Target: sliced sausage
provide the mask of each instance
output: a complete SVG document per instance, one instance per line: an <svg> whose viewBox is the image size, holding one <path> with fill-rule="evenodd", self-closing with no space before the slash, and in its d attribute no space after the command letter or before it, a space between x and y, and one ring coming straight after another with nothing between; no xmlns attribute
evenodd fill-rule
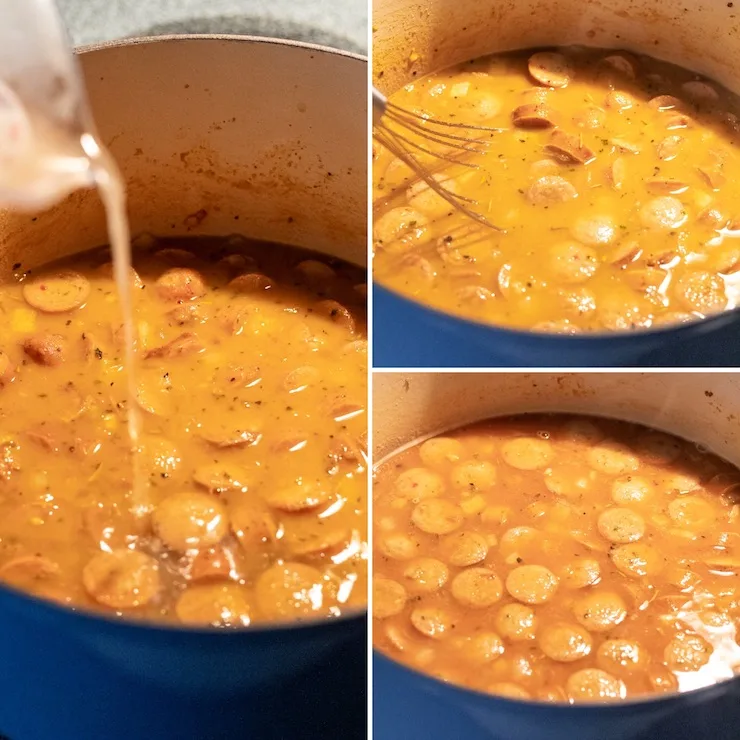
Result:
<svg viewBox="0 0 740 740"><path fill-rule="evenodd" d="M726 183L727 178L723 171L722 163L713 163L697 168L700 175L712 190L718 190Z"/></svg>
<svg viewBox="0 0 740 740"><path fill-rule="evenodd" d="M613 138L609 141L613 146L623 153L639 154L641 150L639 146L629 141L622 138Z"/></svg>
<svg viewBox="0 0 740 740"><path fill-rule="evenodd" d="M200 549L191 561L188 574L191 582L200 582L229 579L235 570L235 564L233 556L228 548L221 546Z"/></svg>
<svg viewBox="0 0 740 740"><path fill-rule="evenodd" d="M605 671L593 668L586 668L573 673L566 682L566 692L571 702L598 702L626 698L626 688L623 682Z"/></svg>
<svg viewBox="0 0 740 740"><path fill-rule="evenodd" d="M546 567L539 565L522 565L509 572L506 581L506 590L511 596L519 601L532 605L543 604L553 596L558 586L558 578Z"/></svg>
<svg viewBox="0 0 740 740"><path fill-rule="evenodd" d="M716 89L708 83L703 81L696 80L683 83L682 90L691 101L697 104L704 105L710 105L719 102L719 95Z"/></svg>
<svg viewBox="0 0 740 740"><path fill-rule="evenodd" d="M191 548L209 547L217 544L228 534L229 526L226 509L219 499L208 494L196 492L185 492L169 495L158 504L152 516L152 524L155 532L169 549L183 552Z"/></svg>
<svg viewBox="0 0 740 740"><path fill-rule="evenodd" d="M537 52L528 59L528 70L531 76L539 83L549 87L564 88L570 83L574 75L573 66L565 56L556 52Z"/></svg>
<svg viewBox="0 0 740 740"><path fill-rule="evenodd" d="M221 493L230 490L239 490L245 493L248 487L247 480L248 476L245 470L237 465L222 463L215 463L199 467L193 472L193 480L211 493Z"/></svg>
<svg viewBox="0 0 740 740"><path fill-rule="evenodd" d="M173 265L179 265L191 263L196 260L196 255L191 251L179 248L167 247L156 251L153 256L158 259L169 263Z"/></svg>
<svg viewBox="0 0 740 740"><path fill-rule="evenodd" d="M201 309L200 305L190 303L177 304L179 305L167 312L168 323L172 326L184 326L202 322Z"/></svg>
<svg viewBox="0 0 740 740"><path fill-rule="evenodd" d="M421 530L429 534L442 535L451 533L461 525L464 517L462 509L454 503L445 499L433 498L419 502L414 509L411 516L412 523Z"/></svg>
<svg viewBox="0 0 740 740"><path fill-rule="evenodd" d="M189 332L185 332L164 345L149 350L144 353L144 359L169 359L189 356L203 352L205 347L194 333Z"/></svg>
<svg viewBox="0 0 740 740"><path fill-rule="evenodd" d="M620 244L611 251L606 260L615 267L624 267L638 259L642 253L642 249L637 241L631 240Z"/></svg>
<svg viewBox="0 0 740 740"><path fill-rule="evenodd" d="M323 300L316 303L313 308L314 312L319 315L329 318L332 322L344 328L351 333L355 333L356 323L351 311L337 301L331 300Z"/></svg>
<svg viewBox="0 0 740 740"><path fill-rule="evenodd" d="M604 110L595 106L590 106L580 111L573 116L573 124L580 128L595 129L603 127L606 122L606 114Z"/></svg>
<svg viewBox="0 0 740 740"><path fill-rule="evenodd" d="M610 90L605 97L604 104L607 108L619 111L627 110L633 107L635 103L634 98L628 93L618 90Z"/></svg>
<svg viewBox="0 0 740 740"><path fill-rule="evenodd" d="M679 110L684 106L681 100L671 95L659 95L649 100L648 104L650 107L660 111Z"/></svg>
<svg viewBox="0 0 740 740"><path fill-rule="evenodd" d="M116 609L135 608L146 604L153 600L160 590L161 584L158 564L153 558L141 552L120 547L110 552L100 552L87 563L82 572L83 585L92 598L104 605Z"/></svg>
<svg viewBox="0 0 740 740"><path fill-rule="evenodd" d="M554 275L563 282L570 284L577 284L589 280L596 272L598 265L598 260L595 250L576 241L567 241L552 246L549 250L549 256L548 263Z"/></svg>
<svg viewBox="0 0 740 740"><path fill-rule="evenodd" d="M229 507L229 515L232 532L239 542L243 550L249 555L253 555L255 550L263 548L267 543L272 543L276 541L280 528L273 515L262 501L255 498L248 498L237 501L234 505Z"/></svg>
<svg viewBox="0 0 740 740"><path fill-rule="evenodd" d="M684 141L683 137L679 135L670 135L661 140L656 147L657 156L662 160L669 161L673 159L677 156Z"/></svg>
<svg viewBox="0 0 740 740"><path fill-rule="evenodd" d="M592 649L593 641L588 631L579 625L562 622L546 624L537 635L537 644L544 654L552 660L564 663L575 662L589 655Z"/></svg>
<svg viewBox="0 0 740 740"><path fill-rule="evenodd" d="M386 619L402 612L408 599L406 591L402 585L396 581L376 575L373 578L373 617L379 619Z"/></svg>
<svg viewBox="0 0 740 740"><path fill-rule="evenodd" d="M237 276L227 284L227 288L232 291L238 293L260 293L272 288L274 284L270 278L261 273L252 272Z"/></svg>
<svg viewBox="0 0 740 740"><path fill-rule="evenodd" d="M308 281L313 284L325 284L330 282L338 277L336 271L328 265L317 260L303 260L296 265L295 270L303 276Z"/></svg>
<svg viewBox="0 0 740 740"><path fill-rule="evenodd" d="M646 188L652 193L662 195L680 194L688 189L688 184L682 181L674 179L657 177L646 179Z"/></svg>
<svg viewBox="0 0 740 740"><path fill-rule="evenodd" d="M327 485L301 478L292 484L268 488L262 492L262 496L270 507L287 512L309 511L327 503L333 496L331 489Z"/></svg>
<svg viewBox="0 0 740 740"><path fill-rule="evenodd" d="M577 219L571 229L572 236L580 242L587 245L594 246L601 246L609 244L614 240L616 233L616 225L611 217L606 215L594 215L592 216L584 216Z"/></svg>
<svg viewBox="0 0 740 740"><path fill-rule="evenodd" d="M174 268L162 274L156 282L156 293L163 301L189 301L203 295L206 291L206 286L202 277L197 271L187 268Z"/></svg>
<svg viewBox="0 0 740 740"><path fill-rule="evenodd" d="M647 202L641 209L639 214L642 225L649 229L671 230L679 227L687 220L687 214L685 208L679 199L671 196L661 196L653 199Z"/></svg>
<svg viewBox="0 0 740 740"><path fill-rule="evenodd" d="M512 122L515 126L520 128L537 129L550 128L556 125L557 115L551 107L543 103L528 103L517 107L512 113Z"/></svg>
<svg viewBox="0 0 740 740"><path fill-rule="evenodd" d="M688 311L696 311L702 314L709 314L721 312L727 307L727 298L724 281L719 276L708 272L698 271L683 275L674 284L673 291L679 304Z"/></svg>
<svg viewBox="0 0 740 740"><path fill-rule="evenodd" d="M400 253L405 251L423 238L426 231L427 217L414 209L405 207L391 209L380 217L374 220L373 229L373 237L375 246L390 252Z"/></svg>
<svg viewBox="0 0 740 740"><path fill-rule="evenodd" d="M623 157L619 156L609 165L606 171L606 176L609 183L613 189L618 190L622 189L626 180L627 174L627 169L625 160Z"/></svg>
<svg viewBox="0 0 740 740"><path fill-rule="evenodd" d="M258 431L250 430L229 428L218 426L212 427L214 428L202 430L199 437L215 448L220 449L239 448L256 444L261 439L261 435Z"/></svg>
<svg viewBox="0 0 740 740"><path fill-rule="evenodd" d="M498 601L503 593L503 585L500 578L493 570L483 567L475 567L463 570L454 578L451 584L451 591L454 599L459 603L468 608L481 609L489 607Z"/></svg>
<svg viewBox="0 0 740 740"><path fill-rule="evenodd" d="M22 347L25 354L34 362L39 365L52 367L60 365L64 361L67 344L63 336L51 333L41 333L28 338L22 343Z"/></svg>
<svg viewBox="0 0 740 740"><path fill-rule="evenodd" d="M318 569L301 563L293 562L279 562L263 572L257 580L255 591L259 607L263 615L269 619L297 619L324 614L329 615L334 604L325 579Z"/></svg>
<svg viewBox="0 0 740 740"><path fill-rule="evenodd" d="M633 60L622 54L612 54L603 58L602 63L625 77L629 79L635 79L636 75L636 62Z"/></svg>
<svg viewBox="0 0 740 740"><path fill-rule="evenodd" d="M532 204L539 205L548 205L565 202L573 199L577 197L578 193L575 187L567 180L560 176L546 176L538 179L529 187L526 193L526 197Z"/></svg>
<svg viewBox="0 0 740 740"><path fill-rule="evenodd" d="M24 283L22 291L24 298L29 305L38 310L47 313L59 313L71 311L84 305L89 296L91 287L87 278L79 273L71 271L65 271L50 275L36 277Z"/></svg>
<svg viewBox="0 0 740 740"><path fill-rule="evenodd" d="M182 593L175 606L175 612L180 621L185 624L219 627L242 627L250 625L252 608L248 593L244 586L233 583L216 583L193 586Z"/></svg>
<svg viewBox="0 0 740 740"><path fill-rule="evenodd" d="M556 159L567 164L587 164L595 159L595 155L593 151L583 144L581 137L568 134L559 129L555 129L552 133L548 142L544 147L545 151Z"/></svg>

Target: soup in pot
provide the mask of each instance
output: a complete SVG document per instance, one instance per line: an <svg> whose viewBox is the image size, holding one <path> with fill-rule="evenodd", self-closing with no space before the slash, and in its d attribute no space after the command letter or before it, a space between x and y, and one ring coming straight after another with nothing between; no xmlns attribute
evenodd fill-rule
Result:
<svg viewBox="0 0 740 740"><path fill-rule="evenodd" d="M374 489L374 553L373 604L375 645L389 656L442 680L509 697L574 702L615 700L699 688L733 676L740 667L740 496L740 471L701 447L663 433L619 421L561 415L527 415L481 423L426 440L387 459L377 468Z"/></svg>
<svg viewBox="0 0 740 740"><path fill-rule="evenodd" d="M135 251L131 279L135 333L135 409L129 408L121 313L105 248L30 272L17 264L15 278L0 287L0 578L7 584L75 607L94 608L108 613L196 625L245 626L249 623L340 615L346 608L366 603L366 356L364 270L295 248L230 239L153 240ZM132 455L126 421L137 410L143 429Z"/></svg>
<svg viewBox="0 0 740 740"><path fill-rule="evenodd" d="M740 128L738 99L719 85L673 65L625 52L567 48L554 51L519 52L483 58L415 80L391 96L390 101L419 115L439 121L487 127L479 131L451 130L454 135L470 133L476 151L462 152L407 134L403 136L448 159L433 158L411 146L411 150L445 188L469 200L465 204L501 230L490 229L455 210L386 149L377 145L374 154L374 273L380 284L432 307L470 319L517 328L568 333L640 329L694 320L737 307L740 294Z"/></svg>

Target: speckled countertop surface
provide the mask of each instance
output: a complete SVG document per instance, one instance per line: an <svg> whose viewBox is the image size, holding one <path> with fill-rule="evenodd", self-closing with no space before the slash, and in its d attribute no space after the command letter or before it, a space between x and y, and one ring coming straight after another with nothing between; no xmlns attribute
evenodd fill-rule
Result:
<svg viewBox="0 0 740 740"><path fill-rule="evenodd" d="M365 54L367 50L368 0L56 0L76 45L124 37L174 33L229 33L287 38L326 45Z"/></svg>

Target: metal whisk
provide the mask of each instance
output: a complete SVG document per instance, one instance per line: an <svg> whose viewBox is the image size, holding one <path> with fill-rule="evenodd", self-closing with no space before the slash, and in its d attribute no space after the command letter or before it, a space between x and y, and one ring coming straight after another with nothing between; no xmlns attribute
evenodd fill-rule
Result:
<svg viewBox="0 0 740 740"><path fill-rule="evenodd" d="M500 132L502 129L455 122L440 121L419 115L390 102L381 92L373 88L372 100L373 108L373 135L375 140L403 162L436 193L454 208L479 223L499 231L503 231L471 207L477 201L453 192L438 181L431 170L420 162L414 151L456 164L471 167L477 166L464 161L465 154L484 153L489 142L481 136ZM440 145L444 151L435 151L429 147L434 144Z"/></svg>

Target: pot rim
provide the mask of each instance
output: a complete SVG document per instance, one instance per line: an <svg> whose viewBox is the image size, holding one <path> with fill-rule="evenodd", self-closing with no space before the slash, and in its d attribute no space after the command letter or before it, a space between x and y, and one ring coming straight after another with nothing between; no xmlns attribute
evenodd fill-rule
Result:
<svg viewBox="0 0 740 740"><path fill-rule="evenodd" d="M220 34L166 34L154 36L137 36L92 43L75 47L75 54L82 55L113 48L120 48L171 42L201 40L245 42L262 43L268 45L276 45L292 47L319 52L367 63L368 56L328 46L293 40L264 36Z"/></svg>
<svg viewBox="0 0 740 740"><path fill-rule="evenodd" d="M31 607L40 608L50 616L58 615L84 623L101 623L113 629L145 632L160 632L170 635L195 635L204 637L217 636L247 637L251 634L280 633L286 631L308 631L328 627L334 623L350 622L364 619L367 615L367 606L344 609L339 617L314 617L303 620L290 620L283 622L267 622L241 627L218 628L210 626L196 626L125 617L118 617L113 614L99 613L87 608L76 609L23 591L6 584L0 584L0 597L14 598ZM83 45L75 48L75 53L81 56L104 50L193 40L247 42L291 47L318 52L367 64L367 57L356 53L321 45L284 39L243 35L213 34L170 34L150 37L132 37Z"/></svg>
<svg viewBox="0 0 740 740"><path fill-rule="evenodd" d="M486 331L501 332L513 338L524 339L541 339L549 341L574 344L610 340L614 342L623 342L633 339L666 338L680 332L691 333L712 331L716 325L736 322L740 316L740 306L690 321L673 324L646 327L642 328L610 331L606 330L572 333L539 331L491 323L446 312L436 307L419 301L380 283L373 282L373 291L379 289L386 292L409 306L427 313L429 317L458 329L473 328Z"/></svg>
<svg viewBox="0 0 740 740"><path fill-rule="evenodd" d="M485 701L498 702L518 707L537 708L556 712L585 710L615 713L622 713L631 707L652 704L664 705L683 700L698 699L702 693L717 692L732 683L740 683L740 675L724 679L710 685L683 692L676 691L651 695L643 695L618 701L596 702L580 702L572 704L566 701L550 702L534 699L524 699L498 695L440 680L400 662L373 646L373 660L380 658L386 661L394 667L412 675L406 677L422 681L429 688L456 693L463 699L468 698Z"/></svg>

